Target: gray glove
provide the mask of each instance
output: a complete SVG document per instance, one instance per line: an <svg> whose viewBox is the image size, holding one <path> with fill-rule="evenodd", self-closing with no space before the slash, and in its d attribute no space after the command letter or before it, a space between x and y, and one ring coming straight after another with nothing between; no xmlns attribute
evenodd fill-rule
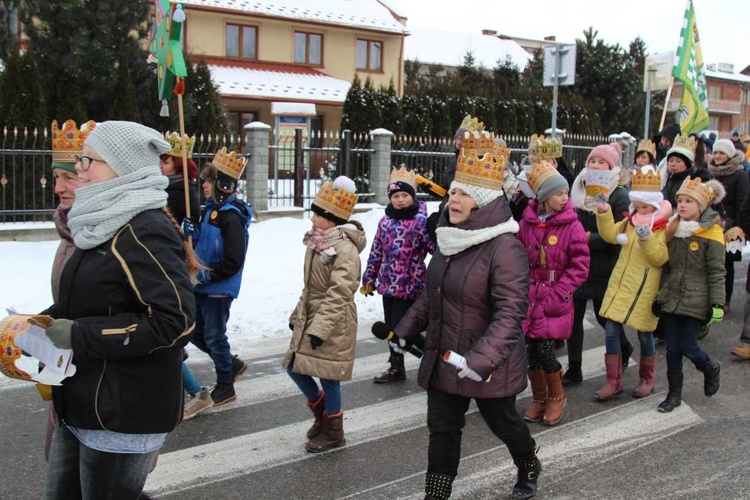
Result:
<svg viewBox="0 0 750 500"><path fill-rule="evenodd" d="M55 319L45 331L46 336L50 339L57 348L62 349L72 349L72 328L74 321L66 319Z"/></svg>
<svg viewBox="0 0 750 500"><path fill-rule="evenodd" d="M640 225L635 227L635 231L640 240L645 240L649 238L651 234L651 231L649 227L644 225Z"/></svg>

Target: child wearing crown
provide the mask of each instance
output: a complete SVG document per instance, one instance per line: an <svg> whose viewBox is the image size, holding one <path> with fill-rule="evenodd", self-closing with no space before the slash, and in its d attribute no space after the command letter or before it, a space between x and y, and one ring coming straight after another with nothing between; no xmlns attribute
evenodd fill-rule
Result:
<svg viewBox="0 0 750 500"><path fill-rule="evenodd" d="M358 288L361 265L359 256L366 244L366 235L360 223L350 219L358 198L354 182L346 176L340 176L332 182L326 182L320 188L311 206L313 228L304 235L303 244L307 247L304 263L304 288L298 303L289 320L289 326L293 333L290 345L282 364L305 397L307 404L314 416L314 423L307 432L307 452L322 452L345 444L343 424L342 396L340 382L351 380L355 356L357 325L357 314L354 296ZM321 380L319 387L313 376Z"/></svg>
<svg viewBox="0 0 750 500"><path fill-rule="evenodd" d="M403 167L392 171L388 188L390 202L385 210L385 214L381 219L370 252L367 265L362 277L362 286L359 291L365 295L372 295L375 290L382 296L385 322L393 328L397 324L409 308L416 300L425 286L426 267L424 261L427 253L432 254L437 246L429 233L427 218L420 210L420 205L416 199L417 182L415 173ZM405 380L404 355L396 352L390 347L389 368L374 378L374 382L380 384Z"/></svg>
<svg viewBox="0 0 750 500"><path fill-rule="evenodd" d="M532 386L533 404L523 417L532 423L543 419L544 425L555 425L561 420L567 399L562 384L563 373L554 351L555 341L570 338L574 319L573 294L586 279L589 268L589 251L586 234L578 218L574 207L568 196L568 184L565 178L557 172L554 166L543 160L532 164L526 175L528 183L537 198L530 200L521 220L518 236L528 254L531 271L530 278L529 308L523 323L523 329L526 336L528 357L528 375Z"/></svg>
<svg viewBox="0 0 750 500"><path fill-rule="evenodd" d="M666 399L657 407L660 412L670 412L681 403L683 380L682 357L687 357L704 376L704 394L710 397L718 391L720 380L720 364L710 358L697 342L700 326L714 324L723 320L725 296L724 238L718 215L710 204L720 202L726 192L718 181L701 182L698 178L687 178L677 193L677 214L670 219L666 231L669 253L669 261L665 269L666 275L658 296L658 303L667 332L667 374L669 389Z"/></svg>
<svg viewBox="0 0 750 500"><path fill-rule="evenodd" d="M617 262L611 276L599 314L607 320L605 326L605 363L607 378L605 385L595 393L596 400L607 400L622 392L622 358L621 337L625 335L624 324L636 328L640 346L639 371L639 381L633 394L637 399L653 393L656 356L653 332L659 319L652 313L652 305L659 289L662 268L668 259L665 228L671 212L671 206L660 191L661 179L651 164L638 169L632 179L632 186L629 196L631 202L627 217L615 224L610 204L597 203L597 226L602 239L608 243L622 245Z"/></svg>

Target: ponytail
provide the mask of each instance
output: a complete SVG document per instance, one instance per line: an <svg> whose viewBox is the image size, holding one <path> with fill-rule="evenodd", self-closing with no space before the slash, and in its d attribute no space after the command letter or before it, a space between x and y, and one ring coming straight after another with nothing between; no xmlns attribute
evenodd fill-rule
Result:
<svg viewBox="0 0 750 500"><path fill-rule="evenodd" d="M185 240L184 233L176 220L171 213L168 208L162 206L161 210L167 217L183 241L186 253L186 261L191 282L193 285L197 284L197 279L196 275L197 271L208 269L199 260L192 247L189 242Z"/></svg>

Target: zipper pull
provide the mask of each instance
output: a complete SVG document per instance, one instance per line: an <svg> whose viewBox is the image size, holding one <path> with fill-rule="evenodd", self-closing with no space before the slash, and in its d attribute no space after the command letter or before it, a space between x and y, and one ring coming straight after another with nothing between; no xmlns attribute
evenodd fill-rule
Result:
<svg viewBox="0 0 750 500"><path fill-rule="evenodd" d="M126 331L126 338L122 344L126 346L129 345L130 341L130 335L132 331L133 330L129 327L125 329Z"/></svg>

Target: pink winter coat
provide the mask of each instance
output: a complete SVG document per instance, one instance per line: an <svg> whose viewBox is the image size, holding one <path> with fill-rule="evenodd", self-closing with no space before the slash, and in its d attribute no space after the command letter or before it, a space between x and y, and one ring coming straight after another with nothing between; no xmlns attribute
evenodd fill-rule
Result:
<svg viewBox="0 0 750 500"><path fill-rule="evenodd" d="M573 202L569 199L562 211L552 214L545 222L541 222L537 214L538 200L531 200L524 213L517 236L524 246L529 258L530 268L530 288L528 313L523 323L523 331L528 338L541 339L566 339L571 336L574 317L573 294L580 285L584 283L588 275L590 260L587 236L579 220Z"/></svg>

